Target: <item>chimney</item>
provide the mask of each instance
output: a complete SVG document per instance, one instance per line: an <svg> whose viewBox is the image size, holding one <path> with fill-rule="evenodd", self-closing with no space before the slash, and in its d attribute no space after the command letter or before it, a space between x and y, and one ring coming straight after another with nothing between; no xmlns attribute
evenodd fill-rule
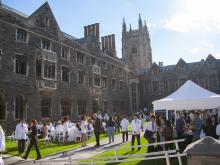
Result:
<svg viewBox="0 0 220 165"><path fill-rule="evenodd" d="M95 30L96 28L95 32L96 34L95 33L96 38L100 39L98 38L100 37L99 30L99 23L96 23L95 26Z"/></svg>
<svg viewBox="0 0 220 165"><path fill-rule="evenodd" d="M116 35L112 34L112 50L115 50L115 36Z"/></svg>
<svg viewBox="0 0 220 165"><path fill-rule="evenodd" d="M105 48L104 41L104 37L101 37L102 49L103 52Z"/></svg>
<svg viewBox="0 0 220 165"><path fill-rule="evenodd" d="M86 26L84 26L84 37L87 37L88 35L88 27Z"/></svg>
<svg viewBox="0 0 220 165"><path fill-rule="evenodd" d="M113 49L112 48L112 39L111 35L108 35L109 46L109 50Z"/></svg>
<svg viewBox="0 0 220 165"><path fill-rule="evenodd" d="M116 56L115 43L115 35L113 34L111 35L110 35L102 37L102 51L105 52L110 56L114 57Z"/></svg>
<svg viewBox="0 0 220 165"><path fill-rule="evenodd" d="M109 46L107 45L109 45L108 38L107 36L104 36L105 49L107 52L109 50Z"/></svg>
<svg viewBox="0 0 220 165"><path fill-rule="evenodd" d="M88 25L88 36L91 36L92 26L90 25Z"/></svg>

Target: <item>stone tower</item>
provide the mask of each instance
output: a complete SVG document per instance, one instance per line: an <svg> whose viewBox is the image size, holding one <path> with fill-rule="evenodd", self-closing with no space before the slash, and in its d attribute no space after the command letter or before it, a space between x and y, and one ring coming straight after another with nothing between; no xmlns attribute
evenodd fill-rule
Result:
<svg viewBox="0 0 220 165"><path fill-rule="evenodd" d="M151 47L149 34L147 26L145 21L144 25L142 24L142 20L140 15L139 13L138 28L139 29L133 30L132 29L130 24L130 28L127 32L126 22L125 24L125 20L123 17L122 32L122 57L128 64L130 68L134 69L137 73L141 73L145 71L150 68L152 64L152 60Z"/></svg>

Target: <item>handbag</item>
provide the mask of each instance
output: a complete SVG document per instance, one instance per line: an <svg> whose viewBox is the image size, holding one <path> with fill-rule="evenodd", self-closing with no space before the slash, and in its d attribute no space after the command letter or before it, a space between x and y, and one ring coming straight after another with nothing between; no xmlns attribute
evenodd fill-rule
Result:
<svg viewBox="0 0 220 165"><path fill-rule="evenodd" d="M154 141L153 132L152 131L146 130L144 134L144 138L150 143L153 143Z"/></svg>

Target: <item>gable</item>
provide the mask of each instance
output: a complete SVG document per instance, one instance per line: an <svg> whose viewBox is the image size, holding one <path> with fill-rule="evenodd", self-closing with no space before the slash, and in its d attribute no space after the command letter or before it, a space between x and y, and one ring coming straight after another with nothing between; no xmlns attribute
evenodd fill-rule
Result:
<svg viewBox="0 0 220 165"><path fill-rule="evenodd" d="M149 70L151 70L151 74L154 75L158 74L160 71L160 69L158 65L154 62L152 65L151 69Z"/></svg>
<svg viewBox="0 0 220 165"><path fill-rule="evenodd" d="M205 61L206 64L212 64L216 62L215 56L214 58L211 54L209 54Z"/></svg>
<svg viewBox="0 0 220 165"><path fill-rule="evenodd" d="M186 62L181 58L176 65L176 71L185 71L186 70L188 66Z"/></svg>
<svg viewBox="0 0 220 165"><path fill-rule="evenodd" d="M49 5L48 2L45 2L44 4L28 17L28 20L31 26L36 30L40 32L42 31L48 33L50 34L47 34L56 38L60 33L60 29Z"/></svg>

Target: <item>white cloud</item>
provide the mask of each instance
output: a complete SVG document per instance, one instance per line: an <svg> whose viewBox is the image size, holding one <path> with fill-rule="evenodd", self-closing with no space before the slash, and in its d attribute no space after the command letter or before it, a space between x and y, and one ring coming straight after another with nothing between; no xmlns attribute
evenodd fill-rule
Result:
<svg viewBox="0 0 220 165"><path fill-rule="evenodd" d="M194 47L189 49L188 48L188 52L190 52L192 54L196 54L200 53L200 48L198 47Z"/></svg>
<svg viewBox="0 0 220 165"><path fill-rule="evenodd" d="M154 23L147 23L147 27L150 29L156 27L156 24Z"/></svg>
<svg viewBox="0 0 220 165"><path fill-rule="evenodd" d="M210 32L212 31L216 31L220 32L220 9L219 11L220 1L218 0L186 0L182 1L178 1L180 7L180 12L176 13L169 19L168 20L165 25L165 28L175 31L180 32L190 32L196 30L201 30Z"/></svg>
<svg viewBox="0 0 220 165"><path fill-rule="evenodd" d="M209 48L213 48L214 46L214 45L206 40L202 40L201 43L203 45Z"/></svg>
<svg viewBox="0 0 220 165"><path fill-rule="evenodd" d="M218 53L213 53L214 56L218 58L220 58L220 52Z"/></svg>

